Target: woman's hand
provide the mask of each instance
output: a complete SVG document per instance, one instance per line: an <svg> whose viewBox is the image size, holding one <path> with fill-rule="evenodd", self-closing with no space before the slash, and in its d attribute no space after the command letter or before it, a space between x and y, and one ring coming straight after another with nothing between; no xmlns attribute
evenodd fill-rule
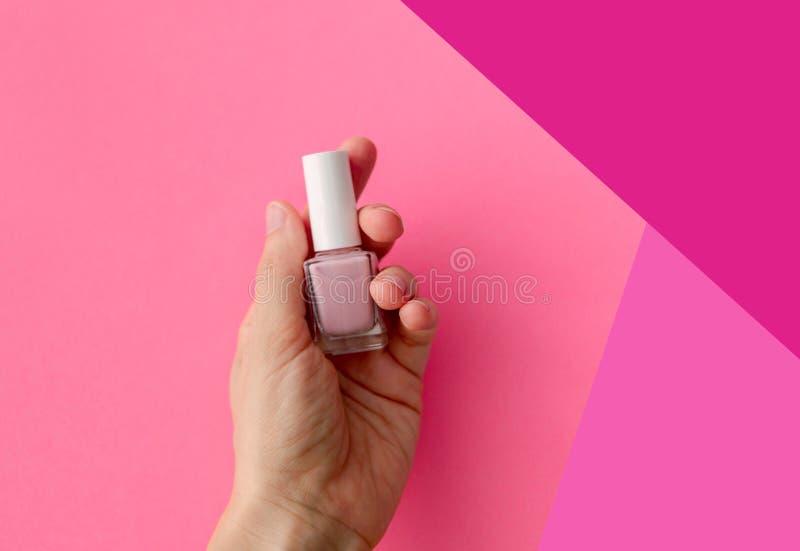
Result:
<svg viewBox="0 0 800 551"><path fill-rule="evenodd" d="M374 547L385 532L396 509L412 463L420 424L422 377L437 320L436 306L428 299L416 297L415 280L407 270L394 266L382 270L371 283L370 292L385 315L391 338L385 350L327 358L314 344L305 318L306 308L302 293L303 263L309 255L306 221L287 202L270 203L267 210L267 238L258 272L272 288L271 300L254 302L241 325L236 356L232 367L230 389L234 428L235 472L233 492L210 543L208 549L368 549ZM403 231L402 220L392 208L371 204L358 210L364 247L384 256ZM363 191L376 159L375 145L363 138L352 138L341 145L349 154L356 195Z"/></svg>

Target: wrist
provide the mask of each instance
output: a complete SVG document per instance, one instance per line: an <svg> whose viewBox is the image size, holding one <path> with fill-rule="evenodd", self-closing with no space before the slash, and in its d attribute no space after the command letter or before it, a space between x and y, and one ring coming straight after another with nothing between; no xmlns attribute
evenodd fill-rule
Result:
<svg viewBox="0 0 800 551"><path fill-rule="evenodd" d="M308 506L289 500L279 498L269 499L234 495L222 516L208 547L210 551L222 551L230 549L265 550L303 550L362 551L372 549L367 541L352 529Z"/></svg>

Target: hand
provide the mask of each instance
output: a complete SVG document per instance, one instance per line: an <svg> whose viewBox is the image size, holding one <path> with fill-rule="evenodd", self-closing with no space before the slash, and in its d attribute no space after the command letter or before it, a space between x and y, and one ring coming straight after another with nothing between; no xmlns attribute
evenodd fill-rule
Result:
<svg viewBox="0 0 800 551"><path fill-rule="evenodd" d="M241 326L237 351L231 372L230 393L234 427L235 475L231 499L209 544L209 549L368 549L374 547L385 532L396 509L412 464L420 423L422 378L437 320L436 306L428 299L415 297L416 283L407 269L391 266L380 272L370 285L371 294L385 314L390 337L385 350L327 358L314 344L305 318L306 308L302 293L303 265L310 251L305 220L287 203L275 202L267 208L267 238L258 272L274 285L285 285L288 297L253 303ZM364 246L382 257L404 230L399 215L387 206L369 204L358 211ZM369 140L354 137L340 146L349 153L356 195L361 194L374 165L377 150Z"/></svg>

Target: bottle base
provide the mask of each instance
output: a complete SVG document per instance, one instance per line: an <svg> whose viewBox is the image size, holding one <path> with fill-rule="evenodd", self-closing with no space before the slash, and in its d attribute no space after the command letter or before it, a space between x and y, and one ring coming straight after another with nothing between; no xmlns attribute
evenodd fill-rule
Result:
<svg viewBox="0 0 800 551"><path fill-rule="evenodd" d="M388 335L383 331L378 333L341 337L332 337L322 334L317 334L316 344L321 348L323 352L329 355L341 355L383 349L388 343Z"/></svg>

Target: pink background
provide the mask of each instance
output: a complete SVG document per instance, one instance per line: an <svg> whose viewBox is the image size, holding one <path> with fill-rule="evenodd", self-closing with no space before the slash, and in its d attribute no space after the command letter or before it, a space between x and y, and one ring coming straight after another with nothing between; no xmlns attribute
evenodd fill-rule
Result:
<svg viewBox="0 0 800 551"><path fill-rule="evenodd" d="M353 133L370 136L379 146L379 164L363 200L391 203L405 216L406 234L387 260L426 276L431 269L472 282L476 276L536 277L535 304L444 301L441 328L426 377L424 421L417 459L398 513L381 550L498 549L597 549L798 547L797 427L800 360L734 301L739 300L787 344L797 343L790 315L798 294L788 290L798 255L785 254L793 235L786 213L792 209L778 162L758 191L717 202L709 166L748 175L714 160L732 144L697 149L721 111L698 122L692 135L652 132L642 99L655 77L633 90L597 69L578 42L527 50L516 34L529 19L544 26L545 14L509 25L506 37L487 46L502 71L453 38L502 92L399 1L289 2L77 2L64 6L42 0L5 0L0 7L0 400L0 549L196 549L204 546L227 499L232 473L231 429L227 400L228 371L264 231L263 206L276 197L303 203L300 155L331 148ZM527 115L534 117L591 168L688 254L683 256ZM731 135L759 139L748 167L789 144L760 131ZM626 43L591 39L603 28L581 11L589 43L611 48L605 60ZM739 224L741 205L753 205L771 224ZM649 72L673 82L667 57L650 56ZM462 248L473 267L456 273L450 254ZM691 95L666 97L715 99L712 78ZM661 123L693 124L656 104ZM510 44L528 55L522 71L505 52ZM756 253L737 234L739 227L758 236ZM706 174L711 187L703 188L682 174ZM488 9L482 29L493 29L499 19ZM742 117L742 122L792 120L787 117ZM746 270L731 273L729 250ZM703 199L685 208L684 191ZM686 138L684 152L666 147ZM708 270L720 287L690 262Z"/></svg>
<svg viewBox="0 0 800 551"><path fill-rule="evenodd" d="M263 206L273 197L302 202L300 154L334 147L347 135L367 134L379 145L379 164L365 200L391 203L405 215L407 234L390 259L423 274L431 267L450 273L449 256L455 248L470 247L477 265L463 275L536 276L536 296L551 304L442 304L442 327L426 380L424 428L411 481L382 549L523 548L539 539L645 223L401 3L362 1L330 3L86 2L68 7L33 1L5 3L0 21L2 95L0 99L1 205L3 368L0 380L0 488L0 548L83 549L194 549L204 545L226 500L233 470L226 382L237 326L248 302L247 290L263 237Z"/></svg>

